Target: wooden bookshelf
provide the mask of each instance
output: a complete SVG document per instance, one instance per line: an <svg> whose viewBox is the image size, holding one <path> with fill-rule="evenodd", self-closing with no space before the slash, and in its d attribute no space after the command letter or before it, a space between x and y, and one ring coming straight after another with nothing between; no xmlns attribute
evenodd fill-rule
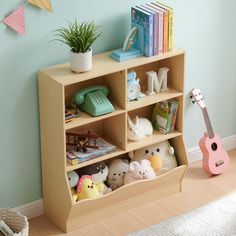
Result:
<svg viewBox="0 0 236 236"><path fill-rule="evenodd" d="M93 68L89 72L78 74L71 72L68 63L54 66L40 70L38 74L40 109L41 145L44 212L58 227L67 232L121 212L146 202L181 191L181 184L188 165L188 161L183 138L184 100L184 51L180 49L175 49L167 53L151 57L143 57L120 63L114 61L108 57L109 52L93 56ZM137 149L169 139L174 147L178 163L178 167L165 174L150 180L139 181L122 187L98 199L90 199L73 203L66 172L77 169L102 161L125 157L129 151ZM164 135L155 130L152 136L137 142L131 142L127 140L127 115L133 116L139 115L150 119L155 103L174 98L179 100L179 108L176 125L176 130L170 134ZM90 85L107 85L110 90L109 99L115 108L114 112L98 117L93 117L84 112L76 119L69 123L64 122L65 105L70 103L75 92ZM72 166L66 163L66 132L80 132L86 130L91 130L118 147L115 152ZM153 70L157 72L159 68L164 66L169 68L168 79L168 91L145 97L137 101L128 102L126 98L126 91L127 71L135 70L140 80L142 92L146 92L147 84L146 71Z"/></svg>

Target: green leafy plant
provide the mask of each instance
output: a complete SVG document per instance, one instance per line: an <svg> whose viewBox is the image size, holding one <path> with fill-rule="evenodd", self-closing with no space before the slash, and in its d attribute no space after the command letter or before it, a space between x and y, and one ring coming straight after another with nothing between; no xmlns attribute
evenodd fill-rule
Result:
<svg viewBox="0 0 236 236"><path fill-rule="evenodd" d="M92 45L95 41L101 34L98 31L99 26L97 26L92 22L88 22L78 23L76 19L73 23L69 22L68 28L60 28L55 30L55 35L57 38L55 40L59 41L69 46L72 52L79 53L85 53L89 51Z"/></svg>

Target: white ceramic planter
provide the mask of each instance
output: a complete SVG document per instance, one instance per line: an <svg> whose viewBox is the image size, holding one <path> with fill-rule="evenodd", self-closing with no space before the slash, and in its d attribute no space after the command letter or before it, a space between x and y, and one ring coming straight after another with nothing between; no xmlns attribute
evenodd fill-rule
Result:
<svg viewBox="0 0 236 236"><path fill-rule="evenodd" d="M71 52L71 70L76 73L85 72L91 70L92 66L92 50L91 48L88 52L84 53L77 53Z"/></svg>

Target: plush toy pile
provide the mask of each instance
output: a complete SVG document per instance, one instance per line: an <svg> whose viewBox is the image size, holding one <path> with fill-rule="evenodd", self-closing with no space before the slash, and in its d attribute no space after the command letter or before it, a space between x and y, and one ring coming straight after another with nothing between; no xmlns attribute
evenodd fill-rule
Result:
<svg viewBox="0 0 236 236"><path fill-rule="evenodd" d="M98 198L125 185L130 184L139 180L150 179L154 178L176 167L177 163L174 153L174 150L167 140L166 141L133 151L128 153L130 160L126 159L115 159L107 163L103 162L96 163L85 167L79 170L78 173L74 171L68 172L68 182L71 189L72 198L73 202L86 199Z"/></svg>

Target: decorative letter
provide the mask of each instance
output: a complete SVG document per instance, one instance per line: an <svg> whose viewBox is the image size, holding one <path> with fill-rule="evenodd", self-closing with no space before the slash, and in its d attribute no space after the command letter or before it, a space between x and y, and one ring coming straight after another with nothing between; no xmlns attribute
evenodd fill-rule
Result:
<svg viewBox="0 0 236 236"><path fill-rule="evenodd" d="M163 92L167 90L168 90L167 83L167 74L169 70L168 68L164 67L162 68L160 68L158 72L158 77L159 83L161 86L161 92Z"/></svg>
<svg viewBox="0 0 236 236"><path fill-rule="evenodd" d="M146 92L148 96L155 94L155 91L154 93L153 88L154 80L157 79L157 73L154 71L150 71L146 73L148 76L148 91Z"/></svg>

